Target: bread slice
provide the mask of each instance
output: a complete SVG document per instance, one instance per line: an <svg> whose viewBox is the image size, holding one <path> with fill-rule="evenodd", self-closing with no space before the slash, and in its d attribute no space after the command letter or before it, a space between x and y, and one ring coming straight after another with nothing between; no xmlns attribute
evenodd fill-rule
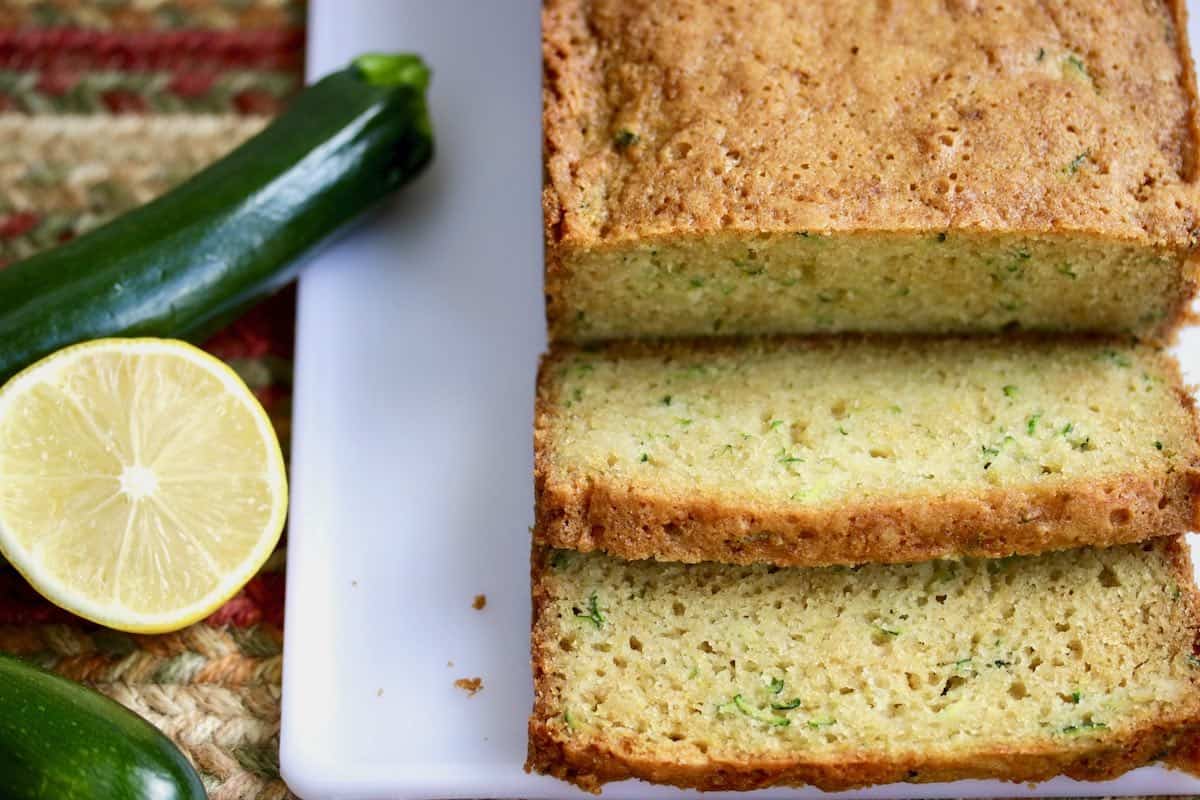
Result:
<svg viewBox="0 0 1200 800"><path fill-rule="evenodd" d="M533 561L533 668L536 700L530 723L527 767L596 790L602 782L631 778L711 790L809 784L829 791L890 782L931 782L970 778L1039 781L1060 774L1087 780L1107 779L1161 757L1200 729L1200 660L1194 656L1198 607L1187 546L1180 537L1140 544L996 560L935 561L912 565L815 568L628 562L597 554L535 549Z"/></svg>
<svg viewBox="0 0 1200 800"><path fill-rule="evenodd" d="M955 555L1003 556L1085 545L1108 545L1185 532L1198 522L1200 452L1194 411L1171 356L1150 347L1092 340L974 339L888 341L838 337L829 339L613 345L588 349L561 346L546 357L540 370L535 425L536 536L542 544L585 551L600 549L621 557L809 566L871 562L906 562Z"/></svg>
<svg viewBox="0 0 1200 800"><path fill-rule="evenodd" d="M1021 0L983 6L972 0L863 4L831 0L743 0L721 4L696 0L546 0L543 13L546 288L552 338L579 341L631 337L854 331L927 332L995 331L1009 327L1165 335L1179 321L1197 280L1191 258L1198 216L1196 99L1183 0L1085 0L1068 4Z"/></svg>

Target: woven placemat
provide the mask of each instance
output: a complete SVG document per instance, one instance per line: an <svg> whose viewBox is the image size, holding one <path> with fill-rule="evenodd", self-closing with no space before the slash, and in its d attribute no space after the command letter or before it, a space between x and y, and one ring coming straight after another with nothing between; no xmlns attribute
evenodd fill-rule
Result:
<svg viewBox="0 0 1200 800"><path fill-rule="evenodd" d="M302 83L304 0L0 0L0 266L67 240L164 191L257 131ZM0 648L93 686L144 716L169 735L199 769L212 800L292 797L278 775L278 749L285 550L282 546L237 597L204 622L171 635L141 636L112 632L73 617L41 600L8 566L0 566ZM205 346L230 363L263 401L286 448L289 441L294 293L290 288L263 303Z"/></svg>
<svg viewBox="0 0 1200 800"><path fill-rule="evenodd" d="M0 266L61 243L170 187L257 131L302 83L304 8L298 0L0 0ZM239 595L205 622L168 636L132 636L98 628L46 604L7 566L0 568L0 650L15 653L96 688L140 713L171 736L198 767L212 800L290 797L277 771L285 558L282 547ZM263 401L286 447L289 432L294 293L289 290L267 301L207 344L208 349L231 363Z"/></svg>

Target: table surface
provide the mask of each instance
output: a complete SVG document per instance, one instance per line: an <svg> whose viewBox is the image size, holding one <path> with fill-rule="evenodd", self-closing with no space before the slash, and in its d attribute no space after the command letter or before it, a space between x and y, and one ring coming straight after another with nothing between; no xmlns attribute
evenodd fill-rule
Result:
<svg viewBox="0 0 1200 800"><path fill-rule="evenodd" d="M182 2L131 0L0 1L0 266L70 238L167 189L256 132L302 83L305 7L295 0L189 0ZM285 553L282 547L244 591L209 619L172 635L132 636L96 628L43 602L7 565L0 567L0 650L21 655L69 677L89 683L148 718L176 741L197 767L212 800L290 797L277 771ZM208 349L230 362L263 401L285 443L289 440L294 291L288 291L251 312L207 344Z"/></svg>
<svg viewBox="0 0 1200 800"><path fill-rule="evenodd" d="M254 133L299 85L304 58L304 0L42 0L36 2L0 2L0 266L61 242L165 190ZM99 629L47 605L10 569L0 566L0 650L16 653L77 680L86 681L145 716L175 740L199 768L212 800L292 797L277 772L285 554L283 546L245 590L211 618L178 633L161 636L129 636ZM206 346L233 365L264 402L286 445L290 431L293 293L289 290L249 313Z"/></svg>

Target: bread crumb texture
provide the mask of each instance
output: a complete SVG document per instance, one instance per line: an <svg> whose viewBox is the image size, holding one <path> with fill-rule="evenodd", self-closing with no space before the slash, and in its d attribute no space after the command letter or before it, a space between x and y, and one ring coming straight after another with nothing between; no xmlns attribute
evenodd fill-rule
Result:
<svg viewBox="0 0 1200 800"><path fill-rule="evenodd" d="M477 677L471 678L460 678L454 681L454 686L467 693L468 697L473 696L483 689L483 682L481 678Z"/></svg>
<svg viewBox="0 0 1200 800"><path fill-rule="evenodd" d="M1195 415L1172 358L1150 347L1091 340L974 339L894 341L828 339L614 346L581 350L561 347L547 358L541 371L535 441L539 540L556 546L605 550L622 556L803 565L907 560L965 553L1000 555L1090 544L1125 542L1185 531L1196 522L1198 461Z"/></svg>
<svg viewBox="0 0 1200 800"><path fill-rule="evenodd" d="M1060 774L1101 779L1160 757L1200 726L1200 663L1192 653L1198 625L1190 562L1183 539L999 560L935 561L912 565L812 568L628 562L597 554L535 550L534 705L528 766L594 789L603 781L632 777L709 789L809 783L829 790L899 780L918 782L974 777L1037 780Z"/></svg>
<svg viewBox="0 0 1200 800"><path fill-rule="evenodd" d="M543 11L545 182L548 310L554 337L579 340L640 336L829 331L970 331L1021 328L1161 332L1173 327L1193 289L1192 253L1196 224L1194 81L1178 2L1005 2L906 0L871 3L673 0L548 0Z"/></svg>

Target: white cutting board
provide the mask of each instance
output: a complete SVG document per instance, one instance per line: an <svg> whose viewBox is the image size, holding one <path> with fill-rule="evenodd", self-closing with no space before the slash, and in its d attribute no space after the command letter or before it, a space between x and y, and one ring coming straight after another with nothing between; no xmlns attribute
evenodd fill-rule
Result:
<svg viewBox="0 0 1200 800"><path fill-rule="evenodd" d="M586 796L563 783L523 773L526 721L532 697L529 667L528 526L532 523L531 434L535 364L544 345L540 204L540 56L538 0L311 0L308 76L321 76L366 50L415 50L434 67L431 100L438 152L430 170L389 206L315 259L300 282L281 752L283 777L305 799ZM884 798L1200 793L1200 780L1158 768L1143 768L1115 782L1088 785L1060 778L1034 788L982 781L937 785L878 787L852 796ZM606 787L606 798L678 798L685 793L631 781ZM485 688L472 698L451 684L460 677L481 677ZM813 789L756 792L763 797L825 797ZM1200 379L1200 335L1189 349L1192 380ZM487 594L486 610L471 609L476 594Z"/></svg>

